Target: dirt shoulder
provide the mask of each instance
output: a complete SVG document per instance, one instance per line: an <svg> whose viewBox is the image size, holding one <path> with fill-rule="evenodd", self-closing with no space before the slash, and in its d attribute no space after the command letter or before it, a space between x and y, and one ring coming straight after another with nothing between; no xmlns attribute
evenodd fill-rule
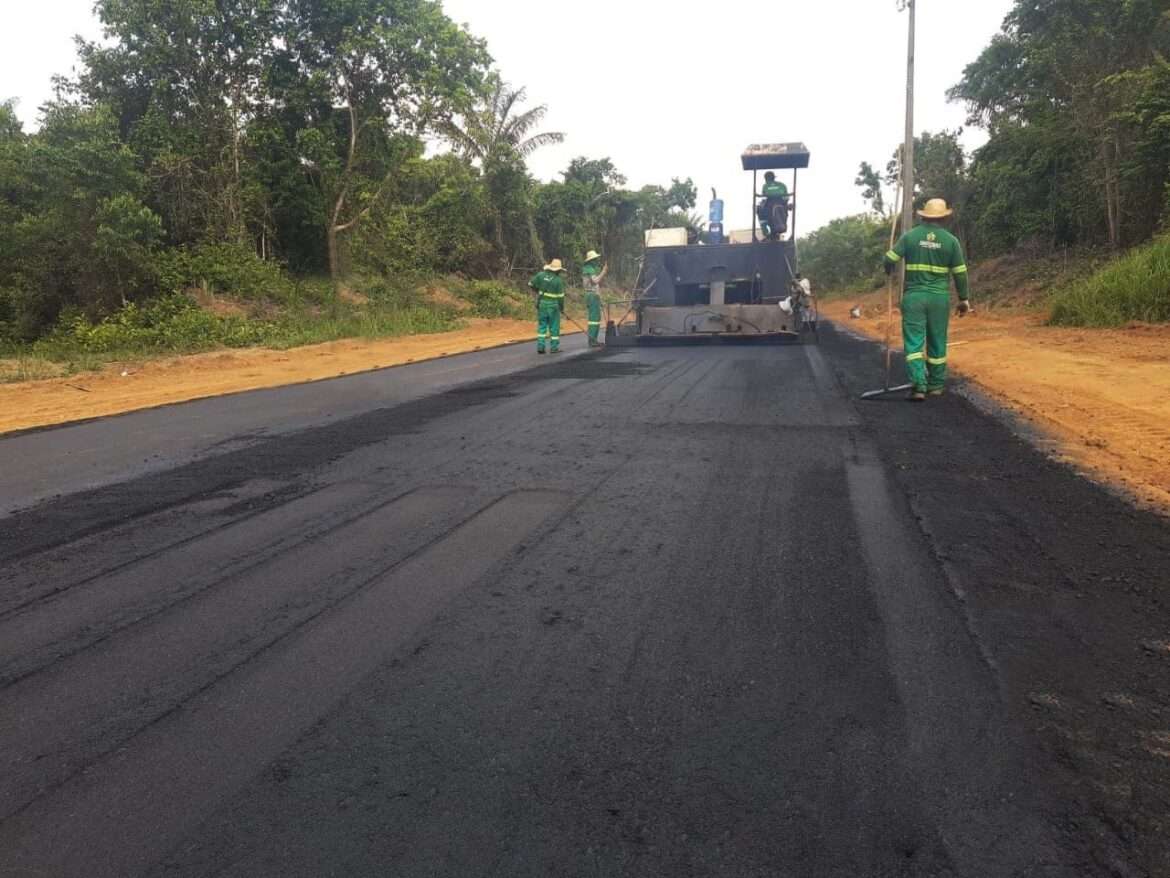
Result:
<svg viewBox="0 0 1170 878"><path fill-rule="evenodd" d="M217 395L312 381L482 349L534 338L534 324L530 321L507 319L473 319L466 328L449 332L374 340L350 339L286 350L240 349L153 360L112 364L96 372L49 379L0 385L0 433L58 424ZM573 334L571 324L563 334Z"/></svg>
<svg viewBox="0 0 1170 878"><path fill-rule="evenodd" d="M1070 329L1045 326L1043 311L1004 309L983 311L973 317L951 322L950 367L1056 440L1055 452L1078 467L1123 488L1141 503L1165 512L1170 511L1170 358L1170 325L1137 325L1121 330ZM884 292L824 303L821 312L839 325L877 339L884 338L886 324ZM899 316L895 308L894 348L901 349ZM863 306L863 318L852 319L848 311L855 305ZM900 363L895 378L903 381Z"/></svg>

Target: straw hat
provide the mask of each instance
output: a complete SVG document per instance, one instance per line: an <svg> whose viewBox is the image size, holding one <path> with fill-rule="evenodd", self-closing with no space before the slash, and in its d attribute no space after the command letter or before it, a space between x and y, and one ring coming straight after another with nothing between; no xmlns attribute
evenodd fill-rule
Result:
<svg viewBox="0 0 1170 878"><path fill-rule="evenodd" d="M553 259L550 263L544 266L544 271L559 272L557 273L566 271L560 259Z"/></svg>
<svg viewBox="0 0 1170 878"><path fill-rule="evenodd" d="M590 262L597 259L601 259L601 255L597 251L593 250L589 250L585 258L585 262Z"/></svg>
<svg viewBox="0 0 1170 878"><path fill-rule="evenodd" d="M928 200L924 208L918 211L919 216L925 219L940 219L948 217L952 215L952 211L948 206L945 200L940 198L937 198Z"/></svg>

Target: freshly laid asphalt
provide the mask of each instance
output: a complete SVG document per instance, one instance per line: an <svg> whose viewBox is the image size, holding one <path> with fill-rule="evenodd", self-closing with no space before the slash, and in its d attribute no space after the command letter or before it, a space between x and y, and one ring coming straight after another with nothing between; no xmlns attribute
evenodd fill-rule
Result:
<svg viewBox="0 0 1170 878"><path fill-rule="evenodd" d="M0 876L850 876L1170 876L1170 526L1037 452L999 419L956 394L921 405L856 399L880 379L875 347L826 328L818 346L637 349L539 358L525 346L0 438L0 690Z"/></svg>

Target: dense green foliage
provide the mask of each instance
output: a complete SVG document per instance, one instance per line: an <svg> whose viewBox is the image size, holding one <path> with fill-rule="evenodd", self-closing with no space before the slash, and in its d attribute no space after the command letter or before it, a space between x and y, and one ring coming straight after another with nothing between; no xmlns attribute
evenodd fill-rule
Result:
<svg viewBox="0 0 1170 878"><path fill-rule="evenodd" d="M0 104L0 345L10 348L41 338L86 349L172 349L260 342L293 336L314 319L351 331L355 320L392 328L426 324L416 316L428 303L372 298L367 308L350 308L343 295L359 278L364 291L381 283L405 291L435 276L454 274L505 283L467 287L474 314L501 315L516 310L504 292L555 255L575 269L588 248L606 251L615 280L633 280L643 232L654 224L685 224L696 197L691 181L629 192L609 159L577 159L558 182L542 183L529 175L524 158L562 135L539 130L546 108L523 109L524 94L491 69L485 44L447 18L436 0L96 0L104 38L81 45L77 79L58 81L58 98L43 109L38 131L24 131L10 104ZM218 293L251 303L238 318L202 314L197 300ZM446 327L454 317L438 309L433 324Z"/></svg>
<svg viewBox="0 0 1170 878"><path fill-rule="evenodd" d="M853 216L836 219L800 240L799 251L802 273L814 279L819 289L826 293L876 286L882 277L882 258L889 246L889 221L871 214Z"/></svg>
<svg viewBox="0 0 1170 878"><path fill-rule="evenodd" d="M955 208L955 230L965 242L969 256L980 259L1024 247L1031 252L1061 248L1127 247L1144 243L1166 228L1170 215L1170 0L1017 0L999 32L949 93L968 107L970 124L986 128L988 142L969 157L963 154L958 131L926 132L915 140L916 184L912 198L918 206L928 198L943 197ZM1123 256L1094 275L1056 292L1054 320L1085 325L1116 325L1129 320L1170 320L1166 241L1162 239ZM852 256L837 243L850 228L856 237L861 218L849 218L810 236L805 256L833 252L831 286L863 274L870 255L859 248ZM898 178L897 152L882 174L863 161L855 182L876 217L893 210L887 194Z"/></svg>
<svg viewBox="0 0 1170 878"><path fill-rule="evenodd" d="M972 123L986 126L991 141L974 156L964 205L970 227L986 249L1005 248L1030 237L1056 244L1130 244L1147 239L1166 218L1170 162L1170 66L1164 57L1170 50L1170 0L1017 0L1001 32L969 67L951 96L968 104Z"/></svg>
<svg viewBox="0 0 1170 878"><path fill-rule="evenodd" d="M930 197L945 197L956 209L958 230L974 254L991 255L1023 244L1055 246L1131 245L1149 239L1170 216L1170 29L1170 0L1017 0L1002 29L950 91L951 99L967 104L970 123L987 129L988 142L967 160L958 142L958 132L925 133L916 141L916 204ZM891 162L881 180L869 163L862 163L857 182L873 209L881 214L886 206L880 185L896 182L897 162Z"/></svg>

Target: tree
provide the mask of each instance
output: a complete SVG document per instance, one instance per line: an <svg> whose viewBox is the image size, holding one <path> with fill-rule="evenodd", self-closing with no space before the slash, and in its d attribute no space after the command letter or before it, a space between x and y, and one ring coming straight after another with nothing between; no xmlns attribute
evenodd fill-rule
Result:
<svg viewBox="0 0 1170 878"><path fill-rule="evenodd" d="M881 177L869 162L863 161L860 165L858 174L854 184L862 188L862 196L876 214L885 216L885 204L882 186L883 182Z"/></svg>
<svg viewBox="0 0 1170 878"><path fill-rule="evenodd" d="M95 7L103 26L103 40L78 44L83 67L78 81L65 86L89 103L108 106L116 115L121 136L139 156L150 181L152 206L164 217L172 242L227 241L243 244L258 225L256 205L249 200L249 158L247 154L247 129L267 100L263 81L274 52L276 0L98 0Z"/></svg>
<svg viewBox="0 0 1170 878"><path fill-rule="evenodd" d="M440 131L453 115L468 108L484 74L487 57L483 44L447 18L434 0L286 0L279 16L280 43L270 75L274 99L296 126L294 138L303 165L322 197L329 270L336 283L342 278L341 240L354 230L386 195L396 170L410 153L402 147L409 139Z"/></svg>
<svg viewBox="0 0 1170 878"><path fill-rule="evenodd" d="M441 127L442 132L465 157L483 166L502 153L515 153L524 159L543 146L562 143L565 136L562 132L539 132L535 131L547 115L548 107L542 104L522 112L517 111L526 98L526 88L513 88L503 80L498 73L493 72L486 80L481 100L458 120L448 119Z"/></svg>
<svg viewBox="0 0 1170 878"><path fill-rule="evenodd" d="M575 268L588 249L599 248L605 251L613 278L619 282L632 282L637 272L636 257L642 252L644 232L648 229L667 226L688 228L694 221L684 212L696 206L697 190L691 180L674 179L668 188L650 184L634 192L625 189L626 179L608 158L594 159L574 158L560 180L540 186L536 201L536 225L547 249Z"/></svg>
<svg viewBox="0 0 1170 878"><path fill-rule="evenodd" d="M52 323L64 309L73 307L98 316L125 302L153 294L157 290L155 257L162 234L161 219L140 200L147 180L137 168L138 158L120 139L114 114L106 107L84 108L66 104L47 107L40 131L32 138L15 131L0 139L0 190L5 198L0 217L6 227L0 252L0 277L5 278L10 313L21 335L33 336Z"/></svg>
<svg viewBox="0 0 1170 878"><path fill-rule="evenodd" d="M478 165L486 177L492 209L494 241L504 263L512 262L504 236L508 215L523 222L528 235L528 243L534 254L540 256L542 247L534 226L530 202L530 184L524 166L524 159L543 146L564 142L564 134L560 132L541 132L534 130L544 121L548 108L544 104L519 112L526 96L525 88L512 88L495 72L486 81L480 100L459 119L448 119L441 127L442 132L465 158Z"/></svg>
<svg viewBox="0 0 1170 878"><path fill-rule="evenodd" d="M815 278L823 290L832 291L875 285L880 282L882 255L888 248L889 224L871 215L859 215L836 219L801 239L800 245L802 273Z"/></svg>
<svg viewBox="0 0 1170 878"><path fill-rule="evenodd" d="M972 122L989 128L992 145L1000 133L1043 124L1051 131L1049 142L1066 144L1069 151L1059 160L1064 173L1079 173L1079 185L1096 194L1096 218L1109 244L1117 247L1127 238L1127 225L1148 235L1152 217L1135 215L1134 204L1141 204L1142 181L1125 179L1140 132L1125 109L1137 100L1133 79L1123 74L1148 68L1170 49L1170 23L1167 0L1017 0L999 35L965 71L962 81L951 90L951 98L966 102ZM1151 167L1160 181L1166 171Z"/></svg>

